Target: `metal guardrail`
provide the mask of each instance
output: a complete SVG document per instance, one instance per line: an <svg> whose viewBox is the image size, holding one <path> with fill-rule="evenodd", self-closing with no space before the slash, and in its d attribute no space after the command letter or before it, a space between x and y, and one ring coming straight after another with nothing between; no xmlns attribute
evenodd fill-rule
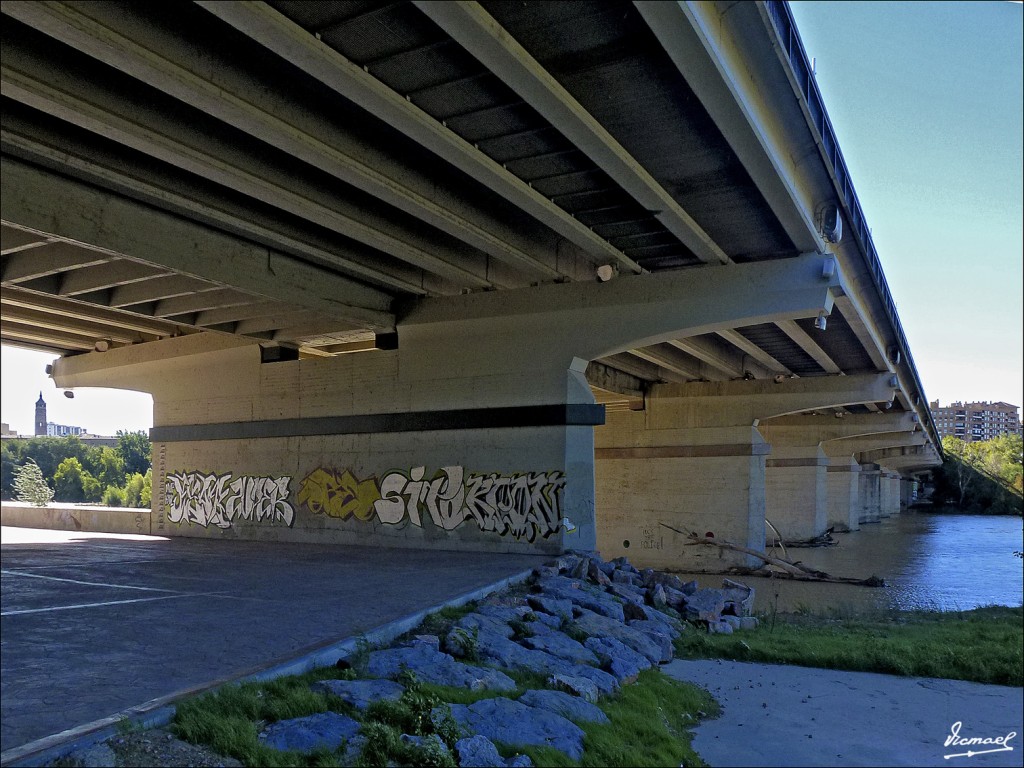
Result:
<svg viewBox="0 0 1024 768"><path fill-rule="evenodd" d="M852 183L846 163L841 151L788 2L784 0L765 0L764 5L779 37L805 101L812 122L819 135L824 153L830 162L851 229L858 241L880 298L894 330L901 355L907 363L922 403L928 404L908 343L862 208ZM933 437L938 437L929 409L925 408L932 427ZM941 441L937 446L941 455Z"/></svg>

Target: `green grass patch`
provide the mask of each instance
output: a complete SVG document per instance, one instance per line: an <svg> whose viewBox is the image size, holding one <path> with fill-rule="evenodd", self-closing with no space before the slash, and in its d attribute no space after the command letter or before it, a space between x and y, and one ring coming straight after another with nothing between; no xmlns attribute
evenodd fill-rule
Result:
<svg viewBox="0 0 1024 768"><path fill-rule="evenodd" d="M622 688L616 695L600 700L597 705L609 716L609 724L580 724L585 731L584 754L579 762L574 761L558 750L525 746L498 745L503 756L510 757L521 752L529 755L536 765L557 768L563 766L701 766L706 765L690 746L692 734L687 730L694 727L700 719L718 715L718 706L706 691L691 685L673 680L654 669L642 671L637 682Z"/></svg>
<svg viewBox="0 0 1024 768"><path fill-rule="evenodd" d="M700 631L686 631L676 642L676 653L682 658L704 658L713 657L911 676L934 677L1015 686L1024 685L1024 608L989 607L963 612L940 612L920 611L884 613L838 619L831 616L808 613L777 615L774 628L765 620L757 630L730 635L710 635Z"/></svg>

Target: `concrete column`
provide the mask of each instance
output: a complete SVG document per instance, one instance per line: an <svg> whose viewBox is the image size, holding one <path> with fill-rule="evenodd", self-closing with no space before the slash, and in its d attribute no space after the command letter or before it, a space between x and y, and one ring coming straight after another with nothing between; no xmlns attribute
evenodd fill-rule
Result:
<svg viewBox="0 0 1024 768"><path fill-rule="evenodd" d="M858 530L860 526L860 465L851 455L830 457L827 469L827 501L826 505L828 526L840 532Z"/></svg>
<svg viewBox="0 0 1024 768"><path fill-rule="evenodd" d="M801 500L792 525L800 534L783 534L790 538L817 535L825 530L825 456L806 430L791 440L792 450L780 447L777 455L756 426L759 420L822 405L887 399L892 388L889 376L853 376L828 379L798 379L779 381L740 381L652 386L645 399L645 410L608 413L606 425L595 430L596 498L599 534L598 547L604 557L628 555L634 563L652 567L718 568L731 563L752 564L753 558L706 547L689 545L688 533L709 534L758 551L764 547L767 494L767 462L779 456L778 477L783 480L790 471L797 476L789 489L781 482L776 487L778 509L785 509L786 498Z"/></svg>
<svg viewBox="0 0 1024 768"><path fill-rule="evenodd" d="M881 518L881 496L880 467L876 464L865 463L861 465L859 492L860 504L859 522L862 524L879 522Z"/></svg>
<svg viewBox="0 0 1024 768"><path fill-rule="evenodd" d="M881 491L880 514L884 519L900 512L900 483L899 474L883 468L880 479Z"/></svg>
<svg viewBox="0 0 1024 768"><path fill-rule="evenodd" d="M760 426L759 430L771 446L772 453L766 460L766 516L784 541L807 539L823 534L827 526L827 472L828 460L813 429L785 428ZM768 528L768 541L775 541L775 533Z"/></svg>

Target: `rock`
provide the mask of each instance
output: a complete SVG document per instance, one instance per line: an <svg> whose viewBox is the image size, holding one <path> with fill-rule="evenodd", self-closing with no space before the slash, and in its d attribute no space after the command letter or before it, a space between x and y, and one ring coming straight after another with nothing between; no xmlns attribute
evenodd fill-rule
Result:
<svg viewBox="0 0 1024 768"><path fill-rule="evenodd" d="M513 680L497 670L475 667L458 662L450 655L436 651L424 645L411 647L387 649L373 652L368 656L367 673L369 677L394 679L404 670L408 669L425 682L477 690L483 689L505 691L513 690L516 686Z"/></svg>
<svg viewBox="0 0 1024 768"><path fill-rule="evenodd" d="M655 572L649 568L645 568L640 571L640 574L643 586L650 588L654 583Z"/></svg>
<svg viewBox="0 0 1024 768"><path fill-rule="evenodd" d="M582 558L577 555L566 553L556 559L554 565L558 570L558 571L563 573L570 572L575 569L581 559Z"/></svg>
<svg viewBox="0 0 1024 768"><path fill-rule="evenodd" d="M628 570L617 568L609 575L612 583L630 586L637 586L641 584L641 580L639 576Z"/></svg>
<svg viewBox="0 0 1024 768"><path fill-rule="evenodd" d="M550 577L559 575L559 569L555 566L539 566L533 569L533 575L538 578Z"/></svg>
<svg viewBox="0 0 1024 768"><path fill-rule="evenodd" d="M733 634L733 627L728 623L724 621L710 621L708 624L708 630L709 634Z"/></svg>
<svg viewBox="0 0 1024 768"><path fill-rule="evenodd" d="M574 760L582 758L584 732L581 728L563 717L547 710L535 708L504 697L497 697L480 700L468 706L456 704L451 705L452 716L459 725L488 739L516 746L529 745L549 747L559 750Z"/></svg>
<svg viewBox="0 0 1024 768"><path fill-rule="evenodd" d="M440 650L440 638L435 635L414 635L406 645L413 646L422 644L432 648L435 650Z"/></svg>
<svg viewBox="0 0 1024 768"><path fill-rule="evenodd" d="M559 674L553 676L547 680L547 684L556 688L569 694L583 699L588 702L596 702L600 696L600 692L596 684L587 678L568 675L564 675Z"/></svg>
<svg viewBox="0 0 1024 768"><path fill-rule="evenodd" d="M674 656L673 638L679 634L671 635L667 629L667 625L659 624L649 621L630 621L626 624L631 628L642 632L649 638L656 643L661 651L661 656L659 662L666 663L672 660Z"/></svg>
<svg viewBox="0 0 1024 768"><path fill-rule="evenodd" d="M533 650L501 636L490 632L481 632L477 649L478 656L481 661L506 669L523 670L540 674L550 674L561 671L566 662L542 650Z"/></svg>
<svg viewBox="0 0 1024 768"><path fill-rule="evenodd" d="M352 718L333 712L325 712L304 717L294 718L276 722L267 727L259 736L260 742L274 749L283 751L290 750L308 752L322 748L334 750L359 733L360 724Z"/></svg>
<svg viewBox="0 0 1024 768"><path fill-rule="evenodd" d="M456 741L455 750L458 761L458 765L462 768L503 768L506 764L493 743L486 736L478 735Z"/></svg>
<svg viewBox="0 0 1024 768"><path fill-rule="evenodd" d="M507 624L511 619L503 619L477 612L473 612L462 617L456 621L455 626L463 629L470 630L476 628L480 630L487 630L501 634L506 637L511 637L513 633L512 628ZM512 618L520 618L518 615Z"/></svg>
<svg viewBox="0 0 1024 768"><path fill-rule="evenodd" d="M749 631L756 629L759 625L759 621L756 617L748 616L740 617L740 630Z"/></svg>
<svg viewBox="0 0 1024 768"><path fill-rule="evenodd" d="M606 593L586 588L571 580L563 577L557 577L539 581L536 585L545 596L566 600L570 600L575 606L584 608L616 620L622 622L624 618L622 604L618 599Z"/></svg>
<svg viewBox="0 0 1024 768"><path fill-rule="evenodd" d="M668 599L663 585L659 584L654 584L648 588L647 596L649 604L658 609L665 608L668 604Z"/></svg>
<svg viewBox="0 0 1024 768"><path fill-rule="evenodd" d="M475 614L495 619L500 622L505 623L517 620L522 620L523 616L530 611L526 605L512 606L481 605L476 608Z"/></svg>
<svg viewBox="0 0 1024 768"><path fill-rule="evenodd" d="M617 583L614 583L607 587L607 592L621 598L624 602L623 610L625 611L625 604L632 603L637 605L641 605L645 603L645 593L641 590L630 585L626 585Z"/></svg>
<svg viewBox="0 0 1024 768"><path fill-rule="evenodd" d="M687 598L686 609L686 618L692 621L702 621L715 622L719 621L721 613L724 608L725 602L723 595L719 590L711 589L701 589Z"/></svg>
<svg viewBox="0 0 1024 768"><path fill-rule="evenodd" d="M625 571L638 576L640 572L636 567L632 565L626 557L620 557L612 559L611 563L616 566L617 570Z"/></svg>
<svg viewBox="0 0 1024 768"><path fill-rule="evenodd" d="M617 679L609 673L598 668L585 665L572 665L566 667L564 674L571 677L582 678L587 680L596 685L599 695L609 695L614 693L618 690L619 686Z"/></svg>
<svg viewBox="0 0 1024 768"><path fill-rule="evenodd" d="M586 643L586 647L595 653L601 661L602 667L608 671L621 683L627 683L635 681L640 671L651 667L651 661L642 655L615 638L609 637L590 637Z"/></svg>
<svg viewBox="0 0 1024 768"><path fill-rule="evenodd" d="M542 594L532 594L527 597L527 601L530 606L536 610L559 618L572 619L572 610L573 604L571 600L557 598Z"/></svg>
<svg viewBox="0 0 1024 768"><path fill-rule="evenodd" d="M643 609L647 607L631 602L625 602L623 605L624 617L627 623L631 621L640 620L648 620L647 612Z"/></svg>
<svg viewBox="0 0 1024 768"><path fill-rule="evenodd" d="M608 723L609 719L600 708L582 698L561 691L549 690L529 690L520 697L518 701L528 706L547 710L578 723Z"/></svg>
<svg viewBox="0 0 1024 768"><path fill-rule="evenodd" d="M591 563L589 558L584 557L579 559L576 564L569 573L569 576L574 579L585 580L589 578L589 574Z"/></svg>
<svg viewBox="0 0 1024 768"><path fill-rule="evenodd" d="M534 764L532 760L528 755L523 754L521 755L517 755L509 759L506 763L507 768L534 768Z"/></svg>
<svg viewBox="0 0 1024 768"><path fill-rule="evenodd" d="M311 690L336 696L360 710L366 709L372 703L383 700L398 700L405 689L399 683L385 679L375 679L371 680L324 680L316 682L310 685Z"/></svg>
<svg viewBox="0 0 1024 768"><path fill-rule="evenodd" d="M741 629L741 624L740 617L733 615L724 615L720 618L724 623L728 624L732 629L734 631Z"/></svg>
<svg viewBox="0 0 1024 768"><path fill-rule="evenodd" d="M666 601L669 606L679 611L684 610L687 598L687 597L682 591L666 586L664 589L666 597Z"/></svg>
<svg viewBox="0 0 1024 768"><path fill-rule="evenodd" d="M593 653L585 648L582 644L560 632L555 631L550 633L523 639L521 642L526 648L543 651L556 657L573 663L597 665L599 660Z"/></svg>
<svg viewBox="0 0 1024 768"><path fill-rule="evenodd" d="M544 625L548 627L556 630L560 628L563 620L561 617L547 613L536 613L537 620L535 623ZM571 611L571 603L567 603L570 605L570 613Z"/></svg>
<svg viewBox="0 0 1024 768"><path fill-rule="evenodd" d="M591 559L588 565L587 576L588 580L600 586L607 586L612 582L603 569L604 564L599 564Z"/></svg>
<svg viewBox="0 0 1024 768"><path fill-rule="evenodd" d="M577 626L589 635L594 636L615 638L647 658L653 664L658 663L662 655L661 651L657 644L643 633L624 624L587 611L581 611L576 620Z"/></svg>
<svg viewBox="0 0 1024 768"><path fill-rule="evenodd" d="M668 588L678 591L682 591L684 583L677 575L655 572L652 577L654 582Z"/></svg>
<svg viewBox="0 0 1024 768"><path fill-rule="evenodd" d="M691 581L684 583L680 591L682 591L685 595L689 596L696 592L699 588L699 583L695 580L691 580Z"/></svg>
<svg viewBox="0 0 1024 768"><path fill-rule="evenodd" d="M741 583L728 579L724 579L722 592L726 602L734 604L734 613L739 616L750 616L752 613L755 593L753 588Z"/></svg>

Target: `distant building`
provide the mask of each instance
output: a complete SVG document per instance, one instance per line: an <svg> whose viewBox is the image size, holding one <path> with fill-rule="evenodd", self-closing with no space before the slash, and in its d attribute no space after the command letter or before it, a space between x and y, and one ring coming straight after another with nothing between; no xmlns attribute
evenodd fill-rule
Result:
<svg viewBox="0 0 1024 768"><path fill-rule="evenodd" d="M17 432L11 429L9 423L0 423L0 436L5 437L17 437Z"/></svg>
<svg viewBox="0 0 1024 768"><path fill-rule="evenodd" d="M955 436L967 442L983 441L993 439L1003 434L1022 434L1022 427L1019 415L1019 407L1003 402L975 402L969 403L955 402L942 408L937 400L929 403L930 409L940 437Z"/></svg>
<svg viewBox="0 0 1024 768"><path fill-rule="evenodd" d="M42 436L63 437L71 435L80 436L87 434L83 428L76 426L56 424L47 420L46 404L40 391L39 399L35 403L35 436Z"/></svg>

